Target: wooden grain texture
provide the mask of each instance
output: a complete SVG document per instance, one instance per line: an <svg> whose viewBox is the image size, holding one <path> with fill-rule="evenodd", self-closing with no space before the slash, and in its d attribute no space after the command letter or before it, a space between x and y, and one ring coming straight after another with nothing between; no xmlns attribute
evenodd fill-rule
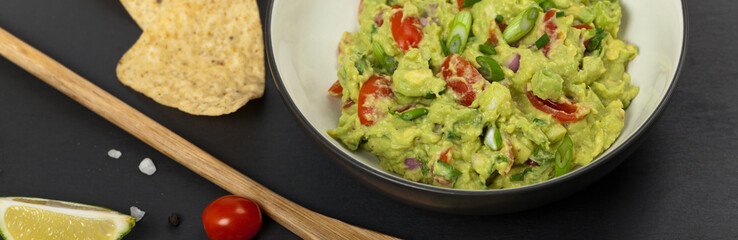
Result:
<svg viewBox="0 0 738 240"><path fill-rule="evenodd" d="M0 54L6 58L86 107L191 170L233 194L239 195L253 199L260 205L263 212L277 222L304 239L397 239L393 237L347 224L338 220L322 215L302 207L280 196L232 168L176 134L80 76L6 31L0 27Z"/></svg>

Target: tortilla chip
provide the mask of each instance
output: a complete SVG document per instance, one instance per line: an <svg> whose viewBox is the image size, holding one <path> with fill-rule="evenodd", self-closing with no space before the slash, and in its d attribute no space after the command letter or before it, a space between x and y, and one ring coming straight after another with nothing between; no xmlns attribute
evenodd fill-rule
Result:
<svg viewBox="0 0 738 240"><path fill-rule="evenodd" d="M126 10L136 22L141 29L145 29L155 21L166 6L172 0L120 0L120 1Z"/></svg>
<svg viewBox="0 0 738 240"><path fill-rule="evenodd" d="M122 57L117 67L117 75L121 82L164 105L174 107L191 114L216 116L233 112L248 102L263 95L265 80L263 42L258 9L255 0L180 0L169 4L161 13L160 17L150 25L146 29L134 46Z"/></svg>

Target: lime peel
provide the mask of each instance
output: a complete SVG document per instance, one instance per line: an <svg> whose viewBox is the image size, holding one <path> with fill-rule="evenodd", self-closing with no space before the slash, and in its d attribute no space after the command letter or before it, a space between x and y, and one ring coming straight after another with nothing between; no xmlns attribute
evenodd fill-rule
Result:
<svg viewBox="0 0 738 240"><path fill-rule="evenodd" d="M4 240L40 239L120 239L131 231L136 222L134 218L106 208L69 202L50 200L38 198L16 197L0 197L0 234Z"/></svg>

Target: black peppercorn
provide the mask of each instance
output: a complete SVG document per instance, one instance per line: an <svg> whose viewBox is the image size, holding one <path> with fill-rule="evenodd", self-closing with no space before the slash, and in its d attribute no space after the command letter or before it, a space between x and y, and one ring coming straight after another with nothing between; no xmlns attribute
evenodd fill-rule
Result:
<svg viewBox="0 0 738 240"><path fill-rule="evenodd" d="M180 220L179 216L175 213L171 213L168 219L169 222L171 226L176 227L180 224Z"/></svg>

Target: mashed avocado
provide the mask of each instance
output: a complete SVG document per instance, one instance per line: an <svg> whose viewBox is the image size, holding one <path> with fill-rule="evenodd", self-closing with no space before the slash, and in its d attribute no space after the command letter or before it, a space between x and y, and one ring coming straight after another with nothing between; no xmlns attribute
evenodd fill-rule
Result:
<svg viewBox="0 0 738 240"><path fill-rule="evenodd" d="M637 54L637 48L617 38L621 16L620 2L616 0L483 0L464 4L451 0L363 0L359 15L360 31L344 34L340 42L338 80L330 90L333 95L340 95L343 106L338 126L327 133L352 150L362 149L377 155L381 166L410 180L443 187L480 190L518 187L544 181L559 176L590 163L616 140L624 124L624 110L640 90L630 84L630 77L625 71L627 65Z"/></svg>

